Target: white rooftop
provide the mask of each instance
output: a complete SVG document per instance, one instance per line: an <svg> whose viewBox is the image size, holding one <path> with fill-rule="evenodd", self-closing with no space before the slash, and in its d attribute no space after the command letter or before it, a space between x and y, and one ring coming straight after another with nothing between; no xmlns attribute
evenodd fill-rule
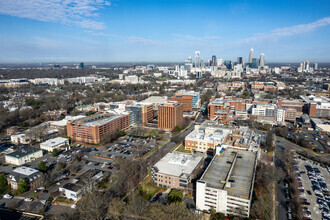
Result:
<svg viewBox="0 0 330 220"><path fill-rule="evenodd" d="M41 143L40 145L42 145L52 147L57 146L57 145L65 142L69 140L67 138L57 137L56 138L50 139L46 141Z"/></svg>
<svg viewBox="0 0 330 220"><path fill-rule="evenodd" d="M38 170L31 168L23 166L19 167L13 170L14 173L16 173L24 175L29 176L33 174L38 172Z"/></svg>
<svg viewBox="0 0 330 220"><path fill-rule="evenodd" d="M221 128L205 127L207 128L202 128L193 130L193 131L186 136L186 139L191 140L199 141L214 142L222 142L230 132L230 130L228 129ZM211 132L212 130L212 134Z"/></svg>
<svg viewBox="0 0 330 220"><path fill-rule="evenodd" d="M184 173L189 175L191 174L202 159L202 157L189 154L187 154L176 152L171 152L167 154L153 166L157 168L159 173L161 173L174 176L179 176Z"/></svg>
<svg viewBox="0 0 330 220"><path fill-rule="evenodd" d="M79 115L77 116L67 116L62 120L58 121L54 121L50 123L53 125L58 126L65 126L67 125L67 121L72 121L82 118L86 117L87 116Z"/></svg>

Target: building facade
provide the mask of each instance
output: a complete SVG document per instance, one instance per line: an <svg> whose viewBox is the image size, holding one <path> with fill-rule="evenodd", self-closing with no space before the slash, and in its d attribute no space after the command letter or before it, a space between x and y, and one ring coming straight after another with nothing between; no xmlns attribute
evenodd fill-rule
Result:
<svg viewBox="0 0 330 220"><path fill-rule="evenodd" d="M130 126L130 115L128 114L114 115L116 114L96 114L91 116L73 121L67 121L67 136L70 137L73 142L78 142L94 144L99 144L107 135L115 133L117 131L128 129Z"/></svg>
<svg viewBox="0 0 330 220"><path fill-rule="evenodd" d="M159 106L158 107L158 128L172 131L176 126L182 127L183 119L183 104L179 103L175 101L169 101Z"/></svg>
<svg viewBox="0 0 330 220"><path fill-rule="evenodd" d="M42 149L33 148L31 147L25 147L21 149L12 153L5 155L5 159L6 163L12 164L15 165L20 166L26 163L33 161L38 158L42 157L43 155Z"/></svg>

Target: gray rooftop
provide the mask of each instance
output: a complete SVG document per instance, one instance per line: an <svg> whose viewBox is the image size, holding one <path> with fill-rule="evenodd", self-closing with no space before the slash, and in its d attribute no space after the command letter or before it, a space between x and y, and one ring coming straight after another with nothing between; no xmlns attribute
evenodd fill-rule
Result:
<svg viewBox="0 0 330 220"><path fill-rule="evenodd" d="M12 153L5 155L8 156L18 158L20 158L28 155L38 151L43 151L40 149L29 147L25 147L21 149Z"/></svg>
<svg viewBox="0 0 330 220"><path fill-rule="evenodd" d="M111 121L120 117L119 115L112 114L106 113L108 114L96 114L91 116L76 120L75 122L81 124L83 124L89 126L95 125L100 126L105 124Z"/></svg>
<svg viewBox="0 0 330 220"><path fill-rule="evenodd" d="M174 176L179 176L182 174L186 174L190 175L195 169L202 159L202 157L200 156L195 156L195 155L176 152L171 152L167 154L160 160L154 165L154 168L157 168L159 173L161 173Z"/></svg>
<svg viewBox="0 0 330 220"><path fill-rule="evenodd" d="M256 153L248 151L239 150L237 149L227 148L221 156L215 156L200 180L205 182L208 187L224 190L228 192L228 195L249 199L250 195L250 191L253 186L251 186L255 173ZM238 152L236 154L231 152Z"/></svg>

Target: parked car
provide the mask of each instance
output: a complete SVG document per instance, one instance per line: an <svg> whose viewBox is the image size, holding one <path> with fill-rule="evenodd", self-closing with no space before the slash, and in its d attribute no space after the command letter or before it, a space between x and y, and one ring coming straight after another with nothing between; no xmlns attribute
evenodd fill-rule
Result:
<svg viewBox="0 0 330 220"><path fill-rule="evenodd" d="M3 198L8 199L12 199L13 197L13 196L9 194L5 194L3 197Z"/></svg>

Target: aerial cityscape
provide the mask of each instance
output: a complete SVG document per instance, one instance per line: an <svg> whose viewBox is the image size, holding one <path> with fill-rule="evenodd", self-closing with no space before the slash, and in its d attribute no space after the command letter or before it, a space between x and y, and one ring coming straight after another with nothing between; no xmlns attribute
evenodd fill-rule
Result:
<svg viewBox="0 0 330 220"><path fill-rule="evenodd" d="M273 220L300 219L330 219L330 194L327 186L330 182L330 24L330 2L321 0L313 1L196 1L66 0L0 0L0 137L0 219L84 219L88 220L133 219L265 219Z"/></svg>

